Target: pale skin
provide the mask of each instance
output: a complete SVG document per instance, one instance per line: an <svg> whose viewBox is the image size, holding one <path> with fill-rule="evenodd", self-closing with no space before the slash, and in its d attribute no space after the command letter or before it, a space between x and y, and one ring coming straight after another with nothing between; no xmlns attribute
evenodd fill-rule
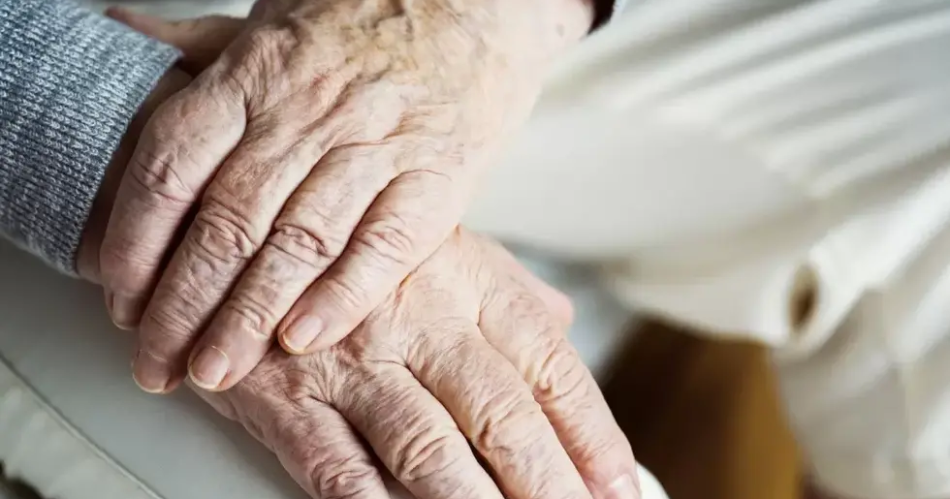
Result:
<svg viewBox="0 0 950 499"><path fill-rule="evenodd" d="M406 280L354 333L331 349L308 356L293 356L273 349L245 379L231 390L219 393L198 390L222 414L241 423L278 456L295 480L314 498L345 497L373 499L388 497L373 455L418 499L639 498L630 446L612 419L594 381L562 334L571 309L563 297L535 280L498 246L460 231ZM475 458L482 457L492 475ZM357 435L361 435L371 447L365 448Z"/></svg>
<svg viewBox="0 0 950 499"><path fill-rule="evenodd" d="M250 351L248 379L239 384L240 373L227 372L225 384L203 386L216 391L235 385L235 389L220 393L200 393L223 414L239 421L275 452L300 485L314 497L379 497L383 492L378 471L353 431L361 432L389 469L421 499L448 497L499 497L503 491L508 497L636 497L632 454L591 381L560 333L570 305L557 293L533 278L493 244L465 233L450 231L447 242L372 313L351 338L314 358L295 358L275 352L256 354L241 343L241 335L220 334L221 343L237 358ZM170 25L143 18L127 17L122 20L186 49L184 67L196 75L216 60L219 52L247 29L241 21L220 18ZM481 375L483 370L511 375L512 368L526 384L516 405L527 408L523 423L487 440L481 427L498 419L487 414L471 414L483 401L471 398L496 393L506 382ZM81 252L83 275L98 280L98 265L116 263L100 257L98 245L111 211L111 196L101 196ZM487 343L472 351L487 350L496 362L467 361L481 369L464 371L465 365L445 365L434 373L418 367L454 360L456 344L480 337ZM503 278L510 290L492 298L500 289L478 291L475 280L446 278L460 273L465 254L474 255L468 265ZM514 308L488 322L479 310L477 323L471 313L483 303L512 298L526 308L521 312ZM448 465L439 459L456 458L463 442L474 437L475 453L484 457L497 478L491 481L470 450ZM538 378L553 345L565 361L544 380ZM179 89L188 83L187 74L172 72L158 89ZM417 417L425 423L415 428L369 423L394 416L397 424ZM384 407L370 403L393 391L407 395ZM587 397L552 395L577 383L572 390ZM424 429L436 431L408 440L405 433ZM529 392L542 409L540 417L524 394ZM410 352L431 352L434 357L417 357L410 362ZM493 336L485 331L513 331L521 334ZM127 148L118 155L123 166L131 154ZM507 341L524 341L523 346L513 351ZM419 332L417 324L444 325ZM563 405L552 408L544 399L561 400ZM419 469L435 469L441 474L429 477ZM454 295L450 300L436 303L431 299ZM114 168L109 177L121 177L120 168ZM498 456L497 447L507 451L503 460ZM500 355L511 367L499 366ZM510 448L521 449L513 456L507 454ZM419 346L430 344L437 343L430 351ZM415 371L431 376L423 381ZM444 381L445 373L459 377ZM451 390L435 391L447 383ZM419 281L439 284L419 286ZM207 37L212 30L221 36ZM143 118L132 127L142 127Z"/></svg>
<svg viewBox="0 0 950 499"><path fill-rule="evenodd" d="M144 131L119 190L99 258L109 311L119 327L139 329L140 347L134 366L135 379L146 392L163 393L173 390L188 374L197 386L213 391L229 389L256 366L276 339L291 354L309 353L330 347L355 328L417 267L453 233L480 177L507 136L527 118L549 63L588 32L594 13L588 0L481 0L461 2L438 0L259 0L247 22L215 18L165 25L127 14L114 14L126 23L185 49L185 66L197 79L158 109Z"/></svg>
<svg viewBox="0 0 950 499"><path fill-rule="evenodd" d="M640 497L631 447L614 420L591 375L564 336L572 314L570 301L523 269L503 248L488 240L455 228L434 254L408 275L348 337L330 348L307 356L294 356L272 348L241 382L224 392L197 391L225 416L237 421L276 454L294 479L315 499L341 497L375 499L388 496L379 470L386 469L418 499L506 498L511 499L634 499ZM99 254L110 212L115 209L115 190L136 138L149 114L165 100L187 85L191 78L176 68L162 80L133 123L115 158L95 203L77 258L81 276L100 283Z"/></svg>
<svg viewBox="0 0 950 499"><path fill-rule="evenodd" d="M269 354L249 378L220 397L234 405L264 394L273 401L261 410L232 415L265 442L269 441L292 475L302 464L306 474L338 472L336 465L300 463L299 457L321 452L341 461L347 456L351 475L360 476L381 494L383 489L369 452L359 445L353 430L362 434L385 467L418 498L638 498L632 471L634 464L629 445L614 423L592 379L562 335L565 304L551 289L531 289L533 279L499 248L460 231L416 271L352 335L327 351L297 358L278 351ZM281 434L281 419L288 410L305 417ZM301 436L311 438L304 443L335 442L333 449L302 447ZM477 453L494 473L494 479L475 459ZM347 497L348 489L337 495L325 493L316 497ZM287 392L293 403L289 409L284 407ZM313 482L334 483L332 476ZM262 388L256 385L262 378L270 384ZM277 428L277 435L268 435L266 428Z"/></svg>

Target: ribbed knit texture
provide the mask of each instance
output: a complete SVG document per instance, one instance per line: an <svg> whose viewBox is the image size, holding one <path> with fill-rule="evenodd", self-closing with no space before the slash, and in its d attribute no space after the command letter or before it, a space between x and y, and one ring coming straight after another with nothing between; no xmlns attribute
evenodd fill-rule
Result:
<svg viewBox="0 0 950 499"><path fill-rule="evenodd" d="M75 256L91 206L111 157L136 111L157 82L179 55L176 50L65 0L0 0L0 234L65 272L75 274Z"/></svg>

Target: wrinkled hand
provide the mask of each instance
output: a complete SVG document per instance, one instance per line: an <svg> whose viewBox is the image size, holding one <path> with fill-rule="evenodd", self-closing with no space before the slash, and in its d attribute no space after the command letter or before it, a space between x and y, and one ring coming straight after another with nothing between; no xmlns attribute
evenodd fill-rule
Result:
<svg viewBox="0 0 950 499"><path fill-rule="evenodd" d="M299 354L329 347L355 328L405 276L437 248L460 220L475 183L505 136L527 117L550 59L587 32L593 15L588 0L478 0L459 2L440 0L259 0L245 26L220 18L190 21L144 31L182 46L225 32L237 36L188 88L163 106L150 121L122 183L101 255L103 282L112 319L121 326L139 328L141 347L133 370L140 385L149 392L169 392L185 375L189 364L214 364L207 378L194 380L208 390L226 389L251 370L278 336L286 350ZM205 45L200 51L184 47L188 66L202 68L216 52ZM201 335L202 341L221 350L192 350Z"/></svg>
<svg viewBox="0 0 950 499"><path fill-rule="evenodd" d="M187 73L177 68L172 68L159 80L152 91L139 108L128 127L108 167L92 207L89 218L84 228L77 254L77 271L82 278L90 282L101 283L100 260L100 250L107 224L115 202L116 191L125 171L127 164L135 149L144 127L156 109L168 99L191 83L192 79Z"/></svg>
<svg viewBox="0 0 950 499"><path fill-rule="evenodd" d="M638 499L634 458L591 376L563 335L571 312L568 300L530 275L500 247L469 234L457 233L416 271L411 274L357 330L334 347L310 356L290 356L278 349L272 350L244 381L224 393L202 393L220 412L238 421L275 452L297 481L315 498L345 497L373 499L387 497L372 452L417 499L537 499ZM366 451L353 429L372 447Z"/></svg>
<svg viewBox="0 0 950 499"><path fill-rule="evenodd" d="M496 244L464 232L457 232L398 287L354 334L327 351L311 356L291 356L273 349L241 384L224 393L199 392L223 414L239 421L276 454L293 477L313 498L346 497L369 499L386 497L374 455L419 499L500 498L502 490L509 499L585 498L622 499L637 498L635 460L590 374L562 334L572 316L569 300L531 275ZM112 180L120 177L142 126L156 106L188 83L188 75L173 69L161 81L135 118L106 176L80 246L79 272L88 279L98 281L97 257L116 186ZM485 462L492 475L475 458Z"/></svg>

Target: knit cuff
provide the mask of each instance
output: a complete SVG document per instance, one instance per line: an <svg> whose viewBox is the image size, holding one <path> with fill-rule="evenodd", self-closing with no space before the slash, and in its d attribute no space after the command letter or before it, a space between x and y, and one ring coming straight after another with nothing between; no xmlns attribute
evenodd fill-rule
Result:
<svg viewBox="0 0 950 499"><path fill-rule="evenodd" d="M175 49L138 33L121 24L62 0L0 0L0 234L66 273L75 274L75 259L83 230L107 166L134 115L151 90L180 54Z"/></svg>

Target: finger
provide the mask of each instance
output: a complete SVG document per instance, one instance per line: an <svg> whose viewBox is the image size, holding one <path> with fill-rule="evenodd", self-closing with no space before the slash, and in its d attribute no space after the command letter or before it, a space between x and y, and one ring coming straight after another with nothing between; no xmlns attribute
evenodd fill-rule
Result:
<svg viewBox="0 0 950 499"><path fill-rule="evenodd" d="M172 241L218 166L238 143L245 129L245 116L243 98L231 85L221 84L212 77L204 76L172 98L157 111L146 127L118 190L116 200L100 253L102 278L112 319L120 327L127 329L136 327Z"/></svg>
<svg viewBox="0 0 950 499"><path fill-rule="evenodd" d="M319 159L338 142L363 140L367 129L349 113L330 113L315 129L309 130L311 116L291 118L283 107L262 116L247 128L247 136L229 157L207 189L195 220L163 275L141 324L139 332L142 350L134 370L135 378L147 391L172 389L186 372L189 352L244 270L262 247L284 203L311 172L315 159ZM244 341L260 343L251 353L270 345L271 332L257 329ZM222 350L209 349L218 367L231 363ZM339 95L343 82L328 83L324 90L333 95ZM315 108L314 113L322 116L328 109ZM261 303L271 302L277 298L264 296Z"/></svg>
<svg viewBox="0 0 950 499"><path fill-rule="evenodd" d="M526 290L522 293L505 293L486 303L482 311L479 326L486 339L519 371L521 376L532 388L534 397L550 421L568 454L583 477L595 499L639 498L639 488L634 457L628 441L613 417L593 377L564 335L564 327L537 296ZM527 271L516 264L510 271L524 279L531 277L533 285L537 285ZM521 287L512 282L511 290Z"/></svg>
<svg viewBox="0 0 950 499"><path fill-rule="evenodd" d="M414 269L444 241L461 215L464 199L433 196L434 192L452 192L449 178L433 173L402 174L385 188L364 216L341 257L332 266L305 294L287 315L281 325L280 342L289 353L308 353L331 346L347 335Z"/></svg>
<svg viewBox="0 0 950 499"><path fill-rule="evenodd" d="M273 446L280 461L299 485L315 499L335 498L376 499L389 497L389 493L372 457L343 416L322 402L310 399L294 413L273 421L274 435L267 439L274 442Z"/></svg>
<svg viewBox="0 0 950 499"><path fill-rule="evenodd" d="M286 198L309 171L308 163L300 160L297 149L286 150L280 145L291 143L287 130L279 128L268 133L251 132L257 139L243 141L225 163L204 196L200 209L165 271L143 316L139 329L139 353L133 368L136 381L145 391L162 393L172 390L186 372L188 354L237 279L265 241L270 227L280 210L281 200ZM268 345L267 339L253 330L251 338Z"/></svg>
<svg viewBox="0 0 950 499"><path fill-rule="evenodd" d="M340 231L356 225L366 208L388 182L388 178L380 175L377 166L391 161L394 148L371 145L338 147L330 152L299 187L284 207L263 247L258 253L210 324L193 351L189 367L190 377L196 385L209 390L225 390L237 383L256 365L269 349L278 323L306 290L342 252L350 233Z"/></svg>
<svg viewBox="0 0 950 499"><path fill-rule="evenodd" d="M402 103L393 106L385 93L371 87L356 94L349 94L338 102L333 113L360 125L346 140L358 144L338 147L323 157L285 204L266 242L245 272L195 348L189 365L191 378L195 384L209 390L221 390L230 388L255 366L269 348L277 325L303 293L342 253L351 232L379 192L388 184L393 174L380 166L390 164L401 149L394 144L379 140L389 133L400 115ZM367 110L372 110L372 125L364 126L360 118ZM333 130L333 122L329 119L319 130ZM278 191L270 190L269 198L283 199Z"/></svg>
<svg viewBox="0 0 950 499"><path fill-rule="evenodd" d="M175 47L182 51L183 56L179 64L183 69L194 76L200 73L218 59L221 54L244 29L246 25L245 19L214 15L186 20L170 21L157 17L139 13L120 7L111 7L106 10L106 15L138 31Z"/></svg>
<svg viewBox="0 0 950 499"><path fill-rule="evenodd" d="M260 409L252 411L232 409L232 416L244 425L250 433L276 454L281 463L295 481L314 499L338 498L371 499L390 498L387 489L371 454L341 414L327 405L314 399L298 400L283 400L275 396L279 388L260 383L253 383L233 393L223 394L199 393L214 406L225 404L233 408L254 407ZM274 394L251 393L254 390L274 390ZM261 399L271 402L261 404Z"/></svg>
<svg viewBox="0 0 950 499"><path fill-rule="evenodd" d="M470 232L460 228L458 242L463 245L467 244L476 247L475 251L483 255L485 259L492 262L493 267L497 267L497 271L510 276L516 281L515 289L523 286L540 300L547 311L552 314L557 323L565 329L569 328L574 319L574 308L570 298L560 291L553 287L530 271L499 243L489 237ZM488 287L483 284L482 292L489 291Z"/></svg>
<svg viewBox="0 0 950 499"><path fill-rule="evenodd" d="M364 437L396 479L417 499L503 499L498 488L476 459L467 441L443 406L403 368L390 365L364 376L351 376L346 390L340 394L334 404Z"/></svg>
<svg viewBox="0 0 950 499"><path fill-rule="evenodd" d="M550 423L523 380L508 362L483 339L474 324L463 320L433 325L428 330L419 332L418 347L407 357L409 368L425 387L446 407L478 452L492 468L496 481L509 499L590 498L586 485L563 447ZM461 333L461 339L446 342L447 337Z"/></svg>

